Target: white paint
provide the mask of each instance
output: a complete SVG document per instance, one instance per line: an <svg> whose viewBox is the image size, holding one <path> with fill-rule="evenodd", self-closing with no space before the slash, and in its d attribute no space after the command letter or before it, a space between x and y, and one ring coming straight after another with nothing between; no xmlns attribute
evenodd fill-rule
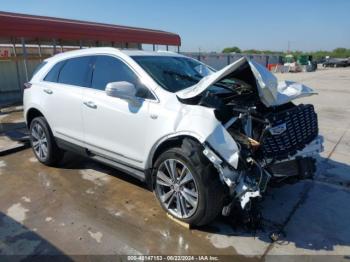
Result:
<svg viewBox="0 0 350 262"><path fill-rule="evenodd" d="M100 232L98 232L94 233L90 231L88 231L88 232L92 239L93 237L94 241L95 239L97 243L101 243L101 238L102 240L103 234Z"/></svg>
<svg viewBox="0 0 350 262"><path fill-rule="evenodd" d="M122 211L117 211L119 212L115 212L114 215L114 216L119 217L121 217L123 213Z"/></svg>
<svg viewBox="0 0 350 262"><path fill-rule="evenodd" d="M82 174L82 178L86 180L90 181L99 186L101 186L108 182L109 182L110 179L107 174L91 169L84 169L86 170L81 170L80 173Z"/></svg>
<svg viewBox="0 0 350 262"><path fill-rule="evenodd" d="M0 168L6 167L7 165L5 161L4 160L0 160Z"/></svg>
<svg viewBox="0 0 350 262"><path fill-rule="evenodd" d="M39 171L39 175L38 173L40 181L44 187L50 188L49 187L51 186L51 182L48 176L49 175L44 174L46 173L40 172Z"/></svg>
<svg viewBox="0 0 350 262"><path fill-rule="evenodd" d="M88 189L84 192L87 194L93 194L96 192L91 188Z"/></svg>
<svg viewBox="0 0 350 262"><path fill-rule="evenodd" d="M51 217L46 217L45 220L47 222L49 222L53 220L53 218Z"/></svg>
<svg viewBox="0 0 350 262"><path fill-rule="evenodd" d="M26 213L30 210L23 207L21 203L17 203L8 208L8 209L6 214L14 220L22 224L26 218Z"/></svg>
<svg viewBox="0 0 350 262"><path fill-rule="evenodd" d="M29 161L33 163L38 162L37 158L33 157L32 157L28 159L30 160Z"/></svg>
<svg viewBox="0 0 350 262"><path fill-rule="evenodd" d="M122 211L116 211L115 209L111 208L106 208L110 214L116 217L120 217L124 214L123 213Z"/></svg>
<svg viewBox="0 0 350 262"><path fill-rule="evenodd" d="M28 197L24 196L21 198L24 202L30 203L31 201L32 200Z"/></svg>

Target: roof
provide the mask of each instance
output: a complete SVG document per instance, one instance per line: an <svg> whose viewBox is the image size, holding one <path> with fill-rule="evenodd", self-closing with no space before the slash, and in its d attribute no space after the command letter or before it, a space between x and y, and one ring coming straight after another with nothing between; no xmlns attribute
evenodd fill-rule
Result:
<svg viewBox="0 0 350 262"><path fill-rule="evenodd" d="M96 47L92 48L86 48L77 50L69 51L57 54L51 57L46 59L45 61L57 61L66 59L74 57L89 55L106 54L121 54L125 55L129 57L138 56L162 56L181 57L185 57L182 55L174 52L164 51L151 51L129 50L121 50L117 48L109 47Z"/></svg>
<svg viewBox="0 0 350 262"><path fill-rule="evenodd" d="M124 50L119 50L129 56L171 56L182 57L184 56L180 54L175 52L167 51L148 51L138 50L126 49L122 49Z"/></svg>
<svg viewBox="0 0 350 262"><path fill-rule="evenodd" d="M181 46L181 39L179 35L173 33L157 30L148 29L115 25L75 20L56 18L52 17L38 16L4 12L0 12L0 38L19 38L23 37L29 40L27 41L50 40L55 39L61 41L83 40L90 41L105 41L119 43L132 43L155 44Z"/></svg>

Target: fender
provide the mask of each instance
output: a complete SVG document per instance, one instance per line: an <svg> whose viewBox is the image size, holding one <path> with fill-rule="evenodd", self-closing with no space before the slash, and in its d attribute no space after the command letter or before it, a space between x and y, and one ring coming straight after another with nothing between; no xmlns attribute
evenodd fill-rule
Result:
<svg viewBox="0 0 350 262"><path fill-rule="evenodd" d="M148 155L147 161L146 162L146 166L145 168L146 170L152 168L152 162L154 155L156 151L161 145L169 140L174 138L185 137L193 138L193 139L198 141L202 143L203 139L200 135L194 132L188 131L180 131L182 132L177 132L171 133L165 136L164 136L155 143L151 149Z"/></svg>
<svg viewBox="0 0 350 262"><path fill-rule="evenodd" d="M201 107L196 109L201 109L201 114L195 114L199 112L195 109L192 111L187 108L186 113L182 114L180 121L175 124L175 130L181 130L166 134L154 144L149 152L146 164L146 169L152 167L152 160L157 149L163 143L172 138L184 136L191 137L203 144L207 144L218 153L219 156L232 167L236 169L238 165L239 155L239 149L237 144L221 123L216 119L212 110L208 109L209 114L204 113L205 108Z"/></svg>

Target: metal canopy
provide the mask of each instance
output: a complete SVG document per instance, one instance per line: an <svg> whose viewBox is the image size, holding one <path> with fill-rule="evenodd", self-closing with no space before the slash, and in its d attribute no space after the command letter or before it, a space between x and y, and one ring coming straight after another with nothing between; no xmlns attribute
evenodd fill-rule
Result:
<svg viewBox="0 0 350 262"><path fill-rule="evenodd" d="M27 15L7 12L0 12L0 39L14 39L25 38L27 43L38 43L38 41L51 41L56 38L61 43L76 41L110 42L121 43L130 43L149 44L181 46L181 39L179 35L173 33L157 30L148 29L90 22L57 18L40 16Z"/></svg>

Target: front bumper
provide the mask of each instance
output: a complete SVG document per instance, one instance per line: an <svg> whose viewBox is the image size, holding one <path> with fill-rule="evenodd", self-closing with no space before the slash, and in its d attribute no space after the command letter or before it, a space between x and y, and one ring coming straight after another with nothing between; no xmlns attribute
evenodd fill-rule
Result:
<svg viewBox="0 0 350 262"><path fill-rule="evenodd" d="M251 158L245 160L253 166L254 166L256 171L252 174L248 172L230 169L221 158L212 150L206 145L203 153L213 164L219 172L221 180L230 188L230 195L233 200L239 200L242 208L244 209L251 198L260 197L262 193L266 190L268 184L271 178L285 178L293 176L297 177L300 179L311 178L315 172L316 168L314 157L321 153L323 150L323 138L319 136L311 142L300 151L286 159L274 162L268 165L263 165Z"/></svg>

